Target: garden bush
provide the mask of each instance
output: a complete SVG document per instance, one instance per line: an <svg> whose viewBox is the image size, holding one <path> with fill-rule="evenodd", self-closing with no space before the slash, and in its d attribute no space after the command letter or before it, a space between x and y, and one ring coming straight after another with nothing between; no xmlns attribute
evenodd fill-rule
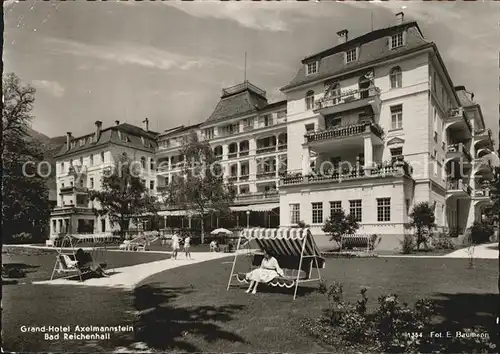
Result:
<svg viewBox="0 0 500 354"><path fill-rule="evenodd" d="M486 243L490 242L490 238L494 233L494 229L490 224L481 222L474 222L470 229L471 233L470 232L471 242L474 244L479 244Z"/></svg>
<svg viewBox="0 0 500 354"><path fill-rule="evenodd" d="M322 282L318 291L325 296L328 306L318 318L307 317L302 322L302 328L323 343L342 351L398 353L445 352L480 353L495 353L495 345L490 338L471 336L469 338L453 337L446 340L430 337L431 331L439 331L433 321L436 315L434 302L424 299L419 299L412 308L405 303L400 304L397 293L378 297L378 308L372 313L368 313L367 308L368 297L364 288L360 292L360 300L353 304L343 299L343 285L336 282L329 286ZM469 329L463 329L462 332L489 333L485 328L476 327Z"/></svg>
<svg viewBox="0 0 500 354"><path fill-rule="evenodd" d="M29 243L33 242L33 236L31 233L23 232L22 233L16 234L12 236L12 242L16 244L22 244Z"/></svg>
<svg viewBox="0 0 500 354"><path fill-rule="evenodd" d="M403 239L404 240L400 241L401 246L401 250L403 254L409 254L413 252L415 246L414 242L413 237L412 235L406 234Z"/></svg>
<svg viewBox="0 0 500 354"><path fill-rule="evenodd" d="M439 234L433 236L432 240L432 244L435 249L442 250L453 250L455 247L454 243L452 242L451 237L444 233L437 233Z"/></svg>

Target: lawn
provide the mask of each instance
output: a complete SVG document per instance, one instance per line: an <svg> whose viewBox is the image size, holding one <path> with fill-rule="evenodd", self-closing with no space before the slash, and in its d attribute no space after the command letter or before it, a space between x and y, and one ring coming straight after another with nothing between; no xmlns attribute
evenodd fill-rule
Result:
<svg viewBox="0 0 500 354"><path fill-rule="evenodd" d="M153 275L132 292L95 288L87 288L41 285L10 285L4 287L3 315L4 349L13 351L110 351L122 346L130 348L133 342L142 342L150 348L161 350L228 352L316 352L328 350L300 329L301 318L320 314L326 303L322 296L315 292L312 284L300 292L297 300L293 301L289 290L273 291L262 286L257 295L246 295L243 288L235 287L226 292L231 258L219 260L177 268ZM446 330L480 324L487 327L493 325L498 297L496 288L498 265L496 260L476 260L475 268L467 269L468 259L378 258L360 258L356 259L329 259L322 275L328 282L339 281L344 285L345 299L355 301L362 286L368 288L369 308L373 308L379 295L397 292L402 300L411 303L422 297L430 297L436 300L442 328ZM22 334L19 329L22 324L40 325L81 324L134 325L135 333L113 334L110 341L69 341L47 342L38 334ZM238 270L247 270L250 261L242 256ZM32 264L36 264L40 256L32 256Z"/></svg>

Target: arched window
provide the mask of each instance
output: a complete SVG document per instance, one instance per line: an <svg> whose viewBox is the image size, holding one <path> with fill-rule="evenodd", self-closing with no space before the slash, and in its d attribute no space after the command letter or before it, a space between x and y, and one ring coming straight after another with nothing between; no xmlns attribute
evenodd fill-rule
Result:
<svg viewBox="0 0 500 354"><path fill-rule="evenodd" d="M314 91L310 90L312 91L308 91L305 98L306 102L306 110L312 110L314 107Z"/></svg>
<svg viewBox="0 0 500 354"><path fill-rule="evenodd" d="M146 168L146 161L145 157L141 157L141 166L142 168Z"/></svg>
<svg viewBox="0 0 500 354"><path fill-rule="evenodd" d="M398 88L402 87L402 71L400 67L398 66L393 68L392 68L390 72L390 84L392 89L394 88Z"/></svg>

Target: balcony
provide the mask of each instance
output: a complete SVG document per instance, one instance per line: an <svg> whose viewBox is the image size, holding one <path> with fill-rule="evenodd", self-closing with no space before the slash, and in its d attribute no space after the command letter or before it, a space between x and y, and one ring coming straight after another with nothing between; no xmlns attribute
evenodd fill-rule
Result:
<svg viewBox="0 0 500 354"><path fill-rule="evenodd" d="M229 176L228 178L228 182L234 183L235 182L238 180L238 176Z"/></svg>
<svg viewBox="0 0 500 354"><path fill-rule="evenodd" d="M51 216L57 216L71 214L79 214L94 215L94 213L92 209L91 208L79 207L72 205L68 206L58 206L53 209L51 213Z"/></svg>
<svg viewBox="0 0 500 354"><path fill-rule="evenodd" d="M157 186L157 188L156 189L158 193L163 193L168 191L169 190L169 186L167 185L163 186Z"/></svg>
<svg viewBox="0 0 500 354"><path fill-rule="evenodd" d="M275 201L279 200L279 193L276 189L271 191L263 192L250 193L240 194L236 196L235 201L237 203L248 203L262 201L264 202Z"/></svg>
<svg viewBox="0 0 500 354"><path fill-rule="evenodd" d="M364 89L358 89L346 90L337 95L333 96L324 97L316 101L314 112L319 113L323 115L327 115L344 111L356 109L371 105L374 113L378 114L380 110L381 101L379 97L380 95L380 89L375 87Z"/></svg>
<svg viewBox="0 0 500 354"><path fill-rule="evenodd" d="M75 194L73 193L82 194L87 194L89 190L87 189L89 188L82 187L70 186L68 187L62 187L59 194L61 195L68 194Z"/></svg>
<svg viewBox="0 0 500 354"><path fill-rule="evenodd" d="M271 145L273 146L269 146L257 148L256 153L259 154L263 154L273 152L277 151L276 150L277 145Z"/></svg>
<svg viewBox="0 0 500 354"><path fill-rule="evenodd" d="M252 125L243 125L242 128L242 132L246 132L250 131L254 129L254 126Z"/></svg>
<svg viewBox="0 0 500 354"><path fill-rule="evenodd" d="M240 151L239 154L240 157L248 156L249 154L249 150L242 150L244 151Z"/></svg>
<svg viewBox="0 0 500 354"><path fill-rule="evenodd" d="M447 117L445 119L445 129L451 129L450 135L457 139L468 139L472 134L472 128L471 124L462 107L454 108L449 110Z"/></svg>
<svg viewBox="0 0 500 354"><path fill-rule="evenodd" d="M478 149L484 148L488 148L492 149L493 148L492 133L491 129L482 129L480 130L475 130L474 133L474 146Z"/></svg>
<svg viewBox="0 0 500 354"><path fill-rule="evenodd" d="M484 189L475 190L473 191L473 195L475 199L490 199L491 195L490 189L486 188L482 188Z"/></svg>
<svg viewBox="0 0 500 354"><path fill-rule="evenodd" d="M333 171L330 173L321 175L319 174L312 174L307 176L297 175L287 176L280 179L280 186L287 186L322 183L340 183L346 181L361 180L365 180L377 178L398 177L410 176L410 173L406 166L401 164L393 164L395 165L390 165L378 167L367 173L364 169L354 169L347 171Z"/></svg>
<svg viewBox="0 0 500 354"><path fill-rule="evenodd" d="M276 171L272 171L268 172L261 172L257 173L256 178L259 179L274 179L276 176Z"/></svg>
<svg viewBox="0 0 500 354"><path fill-rule="evenodd" d="M463 143L457 143L455 144L448 145L447 150L446 157L448 160L457 159L463 160L464 156L467 163L472 161L472 156Z"/></svg>
<svg viewBox="0 0 500 354"><path fill-rule="evenodd" d="M279 144L278 147L278 151L282 151L287 150L287 144Z"/></svg>
<svg viewBox="0 0 500 354"><path fill-rule="evenodd" d="M232 152L228 153L228 159L233 159L238 157L238 152Z"/></svg>
<svg viewBox="0 0 500 354"><path fill-rule="evenodd" d="M240 183L242 181L248 181L249 179L249 175L247 174L243 175L242 174L239 178Z"/></svg>
<svg viewBox="0 0 500 354"><path fill-rule="evenodd" d="M459 199L468 198L471 196L472 191L469 185L466 183L461 179L449 179L446 183L447 190L446 197L447 199L451 197L454 197Z"/></svg>
<svg viewBox="0 0 500 354"><path fill-rule="evenodd" d="M71 165L69 168L68 173L69 176L79 176L86 175L87 171L86 166L75 165Z"/></svg>
<svg viewBox="0 0 500 354"><path fill-rule="evenodd" d="M329 129L318 131L312 132L305 135L306 142L309 143L323 141L333 139L338 139L355 136L367 133L372 133L381 140L383 136L383 131L381 127L376 123L364 122L365 123L360 123L343 126L337 126Z"/></svg>

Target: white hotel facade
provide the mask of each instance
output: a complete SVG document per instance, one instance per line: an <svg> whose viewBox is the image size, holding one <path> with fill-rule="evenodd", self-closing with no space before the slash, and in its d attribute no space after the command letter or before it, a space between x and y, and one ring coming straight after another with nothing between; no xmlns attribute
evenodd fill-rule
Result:
<svg viewBox="0 0 500 354"><path fill-rule="evenodd" d="M306 58L299 63L297 75L282 90L287 99L273 104L267 101L265 91L247 82L223 90L221 99L208 119L202 123L186 127L182 126L160 133L150 132L147 126L141 128L125 125L126 133L119 133L124 124L107 129L118 137L103 144L92 143L100 128L89 136L89 144L72 152L73 141L81 141L70 137L57 159L58 193L62 195L52 216L52 235L64 231L74 231L80 217L91 218L83 196L77 209L63 198L77 199L79 193L85 195L86 188L98 188L97 175L71 191L64 190L71 177L61 166L80 165L80 158L104 154L109 161L126 151L146 166L144 179L152 192L160 192L171 180L183 159L179 152L184 140L193 130L200 138L209 142L225 169L225 180L233 182L238 193L232 210L238 215L238 223L243 226L294 226L300 221L308 224L321 245L329 240L320 229L332 211L341 208L357 217L360 227L359 233L381 234L380 248L389 249L397 247L405 232L412 206L421 201L429 201L434 209L437 225L458 235L482 216L482 207L489 205L488 182L492 177L493 143L491 133L485 125L480 106L475 103L473 95L462 86L454 86L436 45L424 38L416 22L404 22L401 12L394 26L374 31L350 40L347 30L338 32L339 45ZM93 223L94 232L100 232L111 226L101 220ZM164 210L161 215L182 215L184 211ZM263 213L264 219L252 218ZM60 213L71 208L71 214Z"/></svg>

